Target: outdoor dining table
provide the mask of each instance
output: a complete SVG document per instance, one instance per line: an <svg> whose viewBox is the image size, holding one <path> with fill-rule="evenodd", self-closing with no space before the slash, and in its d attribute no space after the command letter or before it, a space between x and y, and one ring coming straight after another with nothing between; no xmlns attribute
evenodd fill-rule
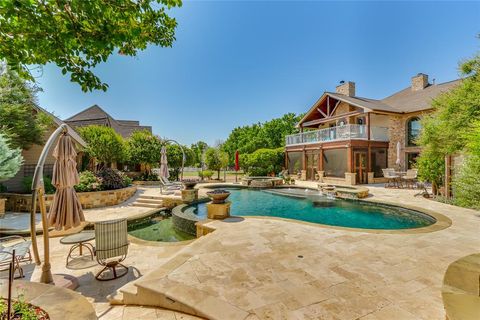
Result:
<svg viewBox="0 0 480 320"><path fill-rule="evenodd" d="M90 253L92 261L93 259L95 250L93 245L88 242L95 239L95 230L87 230L81 232L63 237L60 241L61 244L72 245L67 256L66 261L66 266L68 266L69 260L72 256L75 249L79 248L79 256L83 256L83 250L84 246Z"/></svg>

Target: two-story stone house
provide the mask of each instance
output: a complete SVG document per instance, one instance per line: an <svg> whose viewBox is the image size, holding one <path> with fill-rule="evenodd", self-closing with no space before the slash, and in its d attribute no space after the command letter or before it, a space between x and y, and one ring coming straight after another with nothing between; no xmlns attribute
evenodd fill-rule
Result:
<svg viewBox="0 0 480 320"><path fill-rule="evenodd" d="M356 95L354 82L342 82L336 88L336 92L325 92L298 123L301 133L286 136L286 165L291 173L300 173L303 180L318 180L329 183L350 184L359 184L379 182L383 181L382 169L389 167L405 170L412 167L421 150L415 142L420 132L420 118L431 110L432 99L456 86L462 80L457 80L440 84L429 83L427 75L421 73L412 77L410 86L383 99L379 100L362 97Z"/></svg>

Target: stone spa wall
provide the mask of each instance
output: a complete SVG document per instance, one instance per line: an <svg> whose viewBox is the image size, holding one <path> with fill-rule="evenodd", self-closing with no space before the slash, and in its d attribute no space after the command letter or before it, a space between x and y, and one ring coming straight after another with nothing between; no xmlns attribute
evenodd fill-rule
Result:
<svg viewBox="0 0 480 320"><path fill-rule="evenodd" d="M77 195L83 208L85 209L103 207L117 205L127 200L135 194L137 187L135 186L131 186L125 188L113 190L90 192L78 192ZM19 212L30 212L32 203L32 194L0 193L0 198L6 198L6 211ZM53 200L53 194L45 195L47 209L48 211ZM38 204L36 209L39 210Z"/></svg>

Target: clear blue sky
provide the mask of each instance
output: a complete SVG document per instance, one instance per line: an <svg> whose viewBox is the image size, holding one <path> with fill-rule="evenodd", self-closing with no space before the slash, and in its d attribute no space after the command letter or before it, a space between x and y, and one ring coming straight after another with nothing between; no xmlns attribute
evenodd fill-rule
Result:
<svg viewBox="0 0 480 320"><path fill-rule="evenodd" d="M62 118L66 118L93 104L98 104L115 118L140 120L142 124L153 126L154 133L190 144L201 139L212 145L217 139L225 139L234 127L268 120L288 112L303 113L327 90L333 90L340 80L356 81L357 95L374 98L382 98L409 85L410 77L419 72L427 73L439 83L458 78L457 64L460 59L469 57L480 50L480 41L475 36L480 33L480 2L461 3L457 2L382 2L318 2L186 1L182 7L171 12L178 19L177 40L172 48L150 47L134 58L115 55L106 63L97 68L96 73L111 86L107 92L83 93L78 85L70 83L55 66L46 66L39 82L45 91L39 95L40 104Z"/></svg>

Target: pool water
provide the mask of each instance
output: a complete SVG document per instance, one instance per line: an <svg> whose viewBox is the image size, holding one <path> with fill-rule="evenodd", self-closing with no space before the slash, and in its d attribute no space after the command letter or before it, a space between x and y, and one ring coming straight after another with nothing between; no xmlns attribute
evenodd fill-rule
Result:
<svg viewBox="0 0 480 320"><path fill-rule="evenodd" d="M194 239L195 237L191 235L178 230L173 227L171 218L163 218L155 217L144 222L140 224L130 225L128 233L134 237L149 241L153 241L174 242L182 241Z"/></svg>
<svg viewBox="0 0 480 320"><path fill-rule="evenodd" d="M232 193L228 199L231 203L231 215L244 216L268 216L292 219L335 226L370 229L403 229L423 227L433 224L436 220L432 217L416 211L392 206L350 200L332 199L322 195L319 191L313 190L295 189L286 189L257 190L247 189L226 189ZM201 218L206 218L206 203L195 204L195 213Z"/></svg>

